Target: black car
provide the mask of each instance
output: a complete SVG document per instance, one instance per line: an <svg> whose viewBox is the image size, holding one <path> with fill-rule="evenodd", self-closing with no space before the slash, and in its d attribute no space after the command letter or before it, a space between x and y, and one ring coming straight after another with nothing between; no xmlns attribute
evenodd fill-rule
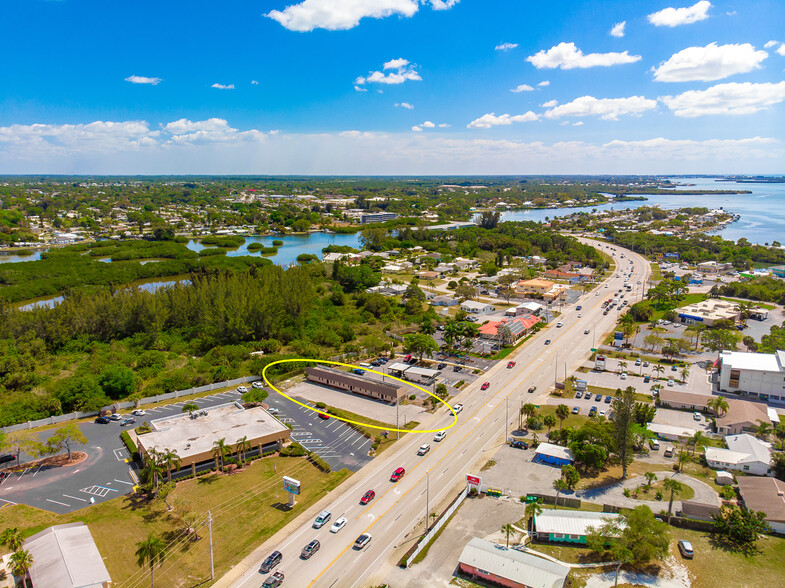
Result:
<svg viewBox="0 0 785 588"><path fill-rule="evenodd" d="M13 461L17 458L12 454L1 454L0 457L0 463L4 463Z"/></svg>
<svg viewBox="0 0 785 588"><path fill-rule="evenodd" d="M320 548L320 542L317 540L313 540L307 545L303 549L299 558L306 560L316 553Z"/></svg>
<svg viewBox="0 0 785 588"><path fill-rule="evenodd" d="M437 367L437 370L443 370L446 366L446 364L444 363L439 363Z"/></svg>
<svg viewBox="0 0 785 588"><path fill-rule="evenodd" d="M523 450L528 449L528 445L529 444L524 441L512 441L514 442L510 442L510 447L514 448L523 449Z"/></svg>
<svg viewBox="0 0 785 588"><path fill-rule="evenodd" d="M100 424L108 424L111 422L109 418L104 416L100 416L96 418L94 422Z"/></svg>
<svg viewBox="0 0 785 588"><path fill-rule="evenodd" d="M282 561L282 555L280 551L275 551L267 557L262 564L260 568L260 573L268 573L276 566Z"/></svg>

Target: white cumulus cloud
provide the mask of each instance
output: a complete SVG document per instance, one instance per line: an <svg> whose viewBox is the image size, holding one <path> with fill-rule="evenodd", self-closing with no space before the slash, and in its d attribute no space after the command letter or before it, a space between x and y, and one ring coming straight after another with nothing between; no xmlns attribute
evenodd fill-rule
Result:
<svg viewBox="0 0 785 588"><path fill-rule="evenodd" d="M612 27L609 34L614 37L620 38L625 36L625 32L626 20L621 22L617 23Z"/></svg>
<svg viewBox="0 0 785 588"><path fill-rule="evenodd" d="M529 111L522 115L514 115L504 114L497 116L493 113L486 114L470 122L466 128L490 128L494 126L501 126L510 125L514 122L527 122L539 120L539 116L531 111Z"/></svg>
<svg viewBox="0 0 785 588"><path fill-rule="evenodd" d="M292 4L281 10L272 10L265 15L291 31L306 32L319 28L330 30L346 30L356 27L362 18L383 18L393 15L411 17L418 12L420 4L429 4L435 10L445 10L453 7L459 0L305 0L297 4Z"/></svg>
<svg viewBox="0 0 785 588"><path fill-rule="evenodd" d="M777 83L728 83L715 85L705 90L691 90L676 96L664 96L660 98L675 115L681 117L695 117L705 115L735 115L752 114L771 105L785 101L785 81Z"/></svg>
<svg viewBox="0 0 785 588"><path fill-rule="evenodd" d="M713 5L707 0L702 0L689 7L676 8L670 7L648 15L648 21L656 26L664 26L673 27L681 25L690 24L707 19L709 8Z"/></svg>
<svg viewBox="0 0 785 588"><path fill-rule="evenodd" d="M638 62L642 57L637 55L630 55L628 51L620 52L584 54L573 42L563 42L546 51L542 50L526 59L538 69L549 69L560 68L565 70L577 68L603 67Z"/></svg>
<svg viewBox="0 0 785 588"><path fill-rule="evenodd" d="M230 142L240 140L261 140L264 136L264 132L253 130L241 132L237 129L231 127L225 119L213 118L200 121L192 121L185 118L162 125L162 130L169 135L167 144L198 144L221 142Z"/></svg>
<svg viewBox="0 0 785 588"><path fill-rule="evenodd" d="M785 43L784 43L780 45L780 46L776 51L779 55L784 56L785 56Z"/></svg>
<svg viewBox="0 0 785 588"><path fill-rule="evenodd" d="M429 121L426 121L422 123L422 127L425 128L433 128L436 126L433 122Z"/></svg>
<svg viewBox="0 0 785 588"><path fill-rule="evenodd" d="M550 81L546 80L539 83L538 82L538 86L542 87L546 87L550 85Z"/></svg>
<svg viewBox="0 0 785 588"><path fill-rule="evenodd" d="M259 82L256 80L252 80L251 83L251 85L259 85Z"/></svg>
<svg viewBox="0 0 785 588"><path fill-rule="evenodd" d="M143 76L131 75L123 80L135 84L139 84L158 85L163 79L156 77L147 77Z"/></svg>
<svg viewBox="0 0 785 588"><path fill-rule="evenodd" d="M545 117L552 119L564 117L577 117L598 116L604 120L617 120L619 116L628 115L639 115L645 112L656 108L658 102L641 96L634 96L626 98L597 98L590 96L582 96L568 103L555 107L545 112Z"/></svg>
<svg viewBox="0 0 785 588"><path fill-rule="evenodd" d="M764 48L768 49L769 48L776 46L778 43L779 45L779 41L774 40L770 40L764 44Z"/></svg>
<svg viewBox="0 0 785 588"><path fill-rule="evenodd" d="M502 51L506 52L516 48L518 47L518 43L504 43L497 45L495 48L496 51Z"/></svg>
<svg viewBox="0 0 785 588"><path fill-rule="evenodd" d="M414 107L413 105L407 102L402 102L398 103L395 103L395 107L398 107L411 110L415 108Z"/></svg>
<svg viewBox="0 0 785 588"><path fill-rule="evenodd" d="M355 86L361 86L367 83L396 84L400 84L410 80L413 81L419 81L422 79L416 70L414 65L407 60L402 58L397 58L384 63L382 71L370 71L368 75L364 76L358 76L354 82Z"/></svg>
<svg viewBox="0 0 785 588"><path fill-rule="evenodd" d="M557 105L558 101L554 99L553 99L542 104L541 106L545 108L551 108Z"/></svg>
<svg viewBox="0 0 785 588"><path fill-rule="evenodd" d="M756 50L750 43L718 45L714 42L704 47L689 47L674 54L669 59L653 69L655 80L663 82L712 81L742 73L746 73L759 68L762 61L768 57L768 52L761 50Z"/></svg>
<svg viewBox="0 0 785 588"><path fill-rule="evenodd" d="M215 83L211 85L211 87L212 88L223 90L234 90L236 85L232 84L225 84Z"/></svg>
<svg viewBox="0 0 785 588"><path fill-rule="evenodd" d="M532 91L535 89L533 87L527 84L521 84L510 90L510 92L516 93Z"/></svg>
<svg viewBox="0 0 785 588"><path fill-rule="evenodd" d="M437 126L440 128L448 128L452 125L450 125L446 123L441 123Z"/></svg>

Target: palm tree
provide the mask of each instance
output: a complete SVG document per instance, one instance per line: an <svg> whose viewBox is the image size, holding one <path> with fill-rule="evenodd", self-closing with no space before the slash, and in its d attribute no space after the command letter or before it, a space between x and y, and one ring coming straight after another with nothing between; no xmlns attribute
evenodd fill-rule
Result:
<svg viewBox="0 0 785 588"><path fill-rule="evenodd" d="M157 455L158 466L165 469L167 474L167 482L171 483L171 474L172 470L179 471L181 461L179 456L176 451L165 448L164 451Z"/></svg>
<svg viewBox="0 0 785 588"><path fill-rule="evenodd" d="M647 485L650 489L652 484L656 479L656 477L657 477L655 473L650 471L646 471L644 475L647 481Z"/></svg>
<svg viewBox="0 0 785 588"><path fill-rule="evenodd" d="M685 382L690 373L690 368L685 366L681 369L680 373L681 379L683 383Z"/></svg>
<svg viewBox="0 0 785 588"><path fill-rule="evenodd" d="M764 441L767 441L769 436L773 432L773 428L770 422L768 422L758 419L757 422L758 424L755 428L755 436Z"/></svg>
<svg viewBox="0 0 785 588"><path fill-rule="evenodd" d="M666 478L663 483L664 489L670 490L670 494L667 520L668 524L670 524L674 494L675 493L679 493L683 490L682 484L672 478Z"/></svg>
<svg viewBox="0 0 785 588"><path fill-rule="evenodd" d="M443 338L449 349L453 349L455 341L459 338L461 333L462 329L461 325L454 320L448 320L445 326Z"/></svg>
<svg viewBox="0 0 785 588"><path fill-rule="evenodd" d="M19 550L22 546L22 539L20 531L17 527L11 527L5 529L0 536L0 544L5 545L13 551Z"/></svg>
<svg viewBox="0 0 785 588"><path fill-rule="evenodd" d="M153 449L148 450L148 458L145 466L140 472L145 481L148 486L152 486L155 493L157 493L159 480L163 471L160 462L160 453Z"/></svg>
<svg viewBox="0 0 785 588"><path fill-rule="evenodd" d="M530 520L539 515L542 511L542 504L538 498L537 500L526 504L525 511L525 516Z"/></svg>
<svg viewBox="0 0 785 588"><path fill-rule="evenodd" d="M556 495L555 506L558 506L558 502L559 494L563 491L567 490L569 488L567 482L562 478L553 481L553 488L557 491Z"/></svg>
<svg viewBox="0 0 785 588"><path fill-rule="evenodd" d="M530 403L527 403L522 406L520 410L520 414L529 418L535 415L537 411L536 406ZM522 429L522 422L521 427Z"/></svg>
<svg viewBox="0 0 785 588"><path fill-rule="evenodd" d="M562 429L563 421L569 416L570 412L569 407L564 404L559 404L556 409L555 414L559 421L560 430Z"/></svg>
<svg viewBox="0 0 785 588"><path fill-rule="evenodd" d="M17 550L10 556L11 570L13 575L20 577L25 578L33 562L33 557L27 550Z"/></svg>
<svg viewBox="0 0 785 588"><path fill-rule="evenodd" d="M248 441L247 436L243 436L243 437L239 439L236 443L237 450L238 456L242 453L242 461L245 462L246 454L251 449L252 445L250 441Z"/></svg>
<svg viewBox="0 0 785 588"><path fill-rule="evenodd" d="M729 405L727 399L723 396L719 395L708 400L707 404L709 408L713 410L717 416L722 416L728 412Z"/></svg>
<svg viewBox="0 0 785 588"><path fill-rule="evenodd" d="M506 538L506 547L509 547L509 540L510 536L514 534L516 532L512 525L508 523L508 524L503 525L501 531L505 534Z"/></svg>
<svg viewBox="0 0 785 588"><path fill-rule="evenodd" d="M691 439L691 443L693 447L692 455L694 456L696 449L705 445L707 441L705 434L701 431L697 430Z"/></svg>
<svg viewBox="0 0 785 588"><path fill-rule="evenodd" d="M618 362L619 370L620 372L624 372L628 366L628 363L625 361L620 361Z"/></svg>
<svg viewBox="0 0 785 588"><path fill-rule="evenodd" d="M183 413L189 412L187 413L191 414L195 411L199 410L199 406L193 401L189 401L184 404L181 411Z"/></svg>
<svg viewBox="0 0 785 588"><path fill-rule="evenodd" d="M224 458L228 449L225 440L225 438L221 438L213 443L213 447L212 454L216 462L216 467L220 466L222 469Z"/></svg>
<svg viewBox="0 0 785 588"><path fill-rule="evenodd" d="M681 448L677 457L678 471L681 472L683 467L691 458L683 448Z"/></svg>
<svg viewBox="0 0 785 588"><path fill-rule="evenodd" d="M553 414L548 414L543 417L543 423L548 429L548 433L549 435L552 428L552 427L556 425L556 418Z"/></svg>
<svg viewBox="0 0 785 588"><path fill-rule="evenodd" d="M658 365L653 366L653 371L657 373L657 379L659 379L661 374L665 371L665 369L662 365L656 364Z"/></svg>
<svg viewBox="0 0 785 588"><path fill-rule="evenodd" d="M137 543L137 549L135 553L137 557L137 565L142 568L145 564L149 564L151 576L151 588L154 588L154 569L156 565L160 565L163 561L165 557L165 543L159 538L150 533L147 539Z"/></svg>

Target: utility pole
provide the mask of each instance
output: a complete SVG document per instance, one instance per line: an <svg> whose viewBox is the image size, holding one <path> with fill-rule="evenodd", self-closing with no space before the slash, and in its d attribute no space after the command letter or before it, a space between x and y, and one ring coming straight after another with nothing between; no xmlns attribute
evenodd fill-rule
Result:
<svg viewBox="0 0 785 588"><path fill-rule="evenodd" d="M505 440L507 439L508 431L508 421L509 423L508 410L509 406L508 405L509 398L509 394L508 394L505 399Z"/></svg>
<svg viewBox="0 0 785 588"><path fill-rule="evenodd" d="M556 357L554 373L554 385L556 385L558 381L558 350L556 353Z"/></svg>
<svg viewBox="0 0 785 588"><path fill-rule="evenodd" d="M212 512L208 511L208 531L209 537L210 559L210 576L211 580L214 580L214 563L213 550L212 527L212 520L211 513Z"/></svg>
<svg viewBox="0 0 785 588"><path fill-rule="evenodd" d="M399 407L400 401L396 399L396 440L399 440L400 436L399 417Z"/></svg>

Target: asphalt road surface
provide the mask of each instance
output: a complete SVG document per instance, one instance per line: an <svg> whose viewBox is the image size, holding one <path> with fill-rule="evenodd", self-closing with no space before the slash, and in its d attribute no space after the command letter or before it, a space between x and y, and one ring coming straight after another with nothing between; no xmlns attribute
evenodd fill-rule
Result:
<svg viewBox="0 0 785 588"><path fill-rule="evenodd" d="M475 382L452 401L463 403L464 408L442 442L433 442L433 434L411 434L357 473L341 487L322 500L314 512L324 509L331 511L333 521L343 515L349 521L338 534L330 533L330 523L318 530L312 528L312 520L293 524L263 545L215 584L240 588L259 587L267 576L259 573L261 562L272 550L282 551L283 561L277 568L286 574L284 586L353 588L381 583L395 562L391 555L414 526L426 517L426 496L432 509L460 484L468 473L476 474L486 459L484 452L504 440L506 420L511 431L517 421L517 408L522 401L543 404L557 372L562 377L582 364L590 353L593 330L597 342L616 325L616 310L603 317L604 288L600 284L602 294L596 297L594 291L583 295L578 302L583 310L567 309L559 319L564 325L560 328L552 325L540 332L509 358L517 362L513 369L507 369L505 361L491 369L482 380L490 382L488 390L480 391L480 381ZM617 269L608 281L613 289L621 288L628 270L632 269L632 283L647 279L650 270L647 262L640 256L618 247L613 251L593 242L616 259ZM420 429L433 429L450 426L453 414L443 408L421 425ZM322 549L307 561L298 559L302 548L313 539L319 539ZM369 545L360 551L353 549L355 538L366 532L373 536ZM359 504L363 492L374 489L377 497L366 507ZM390 476L397 467L406 468L406 475L398 482L390 482ZM432 447L427 456L417 456L417 447L427 441ZM526 390L532 385L537 385L537 392L529 395Z"/></svg>

